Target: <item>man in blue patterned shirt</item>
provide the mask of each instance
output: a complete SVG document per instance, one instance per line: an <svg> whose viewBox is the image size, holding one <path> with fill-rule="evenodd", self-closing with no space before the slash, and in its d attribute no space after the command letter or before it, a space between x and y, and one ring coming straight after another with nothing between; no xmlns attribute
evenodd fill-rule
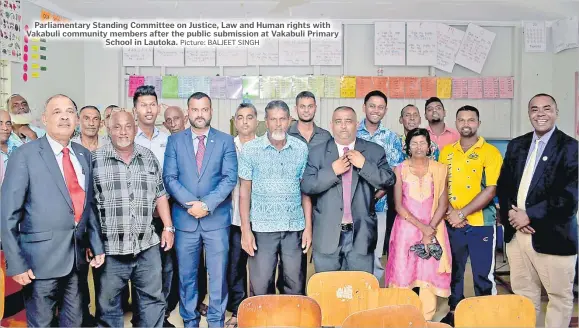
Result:
<svg viewBox="0 0 579 328"><path fill-rule="evenodd" d="M277 100L269 102L265 109L266 134L245 144L239 159L238 170L240 181L240 208L242 239L242 247L249 255L249 275L251 295L275 294L274 280L279 256L283 264L279 271L279 275L284 275L284 286L280 293L284 294L305 295L304 284L306 277L302 259L302 254L307 254L312 238L312 207L310 198L302 194L300 188L301 179L307 163L308 147L306 143L287 134L290 121L289 105L282 101Z"/></svg>
<svg viewBox="0 0 579 328"><path fill-rule="evenodd" d="M366 117L360 123L357 130L357 137L369 141L374 142L383 147L385 151L387 162L393 170L398 165L404 161L404 156L402 150L402 144L398 135L394 132L383 126L382 122L387 110L387 97L381 91L375 90L370 92L365 96L363 108ZM378 200L375 207L378 224L378 239L375 252L374 267L373 273L381 282L385 271L381 261L383 253L386 234L386 227L387 223L386 216L386 212L388 208L385 191L378 191L374 197Z"/></svg>

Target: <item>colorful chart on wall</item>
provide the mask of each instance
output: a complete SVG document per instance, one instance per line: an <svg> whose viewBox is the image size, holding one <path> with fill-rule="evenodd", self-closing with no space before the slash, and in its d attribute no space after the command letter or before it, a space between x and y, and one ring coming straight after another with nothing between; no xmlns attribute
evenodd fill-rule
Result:
<svg viewBox="0 0 579 328"><path fill-rule="evenodd" d="M0 50L1 48L0 58L14 62L22 62L23 58L23 40L24 34L22 30L22 13L21 0L4 0L0 2Z"/></svg>

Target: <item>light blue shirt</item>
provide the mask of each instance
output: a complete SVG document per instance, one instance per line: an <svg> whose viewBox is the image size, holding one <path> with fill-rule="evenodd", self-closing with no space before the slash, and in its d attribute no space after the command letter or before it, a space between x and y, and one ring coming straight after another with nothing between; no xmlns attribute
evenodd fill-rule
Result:
<svg viewBox="0 0 579 328"><path fill-rule="evenodd" d="M10 137L10 138L16 146L20 146L31 141L33 141L27 137L23 140L15 133L13 132ZM38 139L45 136L46 135L46 131L42 128L31 125L29 125L29 128L36 133Z"/></svg>
<svg viewBox="0 0 579 328"><path fill-rule="evenodd" d="M388 164L393 169L404 161L403 149L401 141L397 134L383 126L384 125L380 122L377 130L372 135L366 128L365 123L366 119L363 119L359 124L357 131L357 137L377 144L384 148ZM376 202L375 209L376 212L385 212L388 208L386 199L386 195Z"/></svg>
<svg viewBox="0 0 579 328"><path fill-rule="evenodd" d="M0 172L3 173L0 175L4 176L4 175L8 160L12 152L18 147L10 137L7 141L7 152L5 152L0 149L0 154L4 165L3 166L4 172Z"/></svg>
<svg viewBox="0 0 579 328"><path fill-rule="evenodd" d="M553 128L540 138L538 136L535 131L533 134L531 145L529 151L526 162L526 166L530 160L530 156L534 150L536 141L539 140L538 147L538 149L532 173L534 174L534 173L543 153L546 146L554 132L555 128L554 126Z"/></svg>
<svg viewBox="0 0 579 328"><path fill-rule="evenodd" d="M199 140L199 135L192 131L192 133L193 145L195 154L197 154L197 152L199 144L200 138ZM204 143L205 147L207 145L209 130L208 128L206 132L201 135L203 135L205 136Z"/></svg>
<svg viewBox="0 0 579 328"><path fill-rule="evenodd" d="M159 162L161 168L163 168L165 151L169 135L155 127L153 132L153 136L150 140L145 133L139 128L138 129L134 142L152 151Z"/></svg>
<svg viewBox="0 0 579 328"><path fill-rule="evenodd" d="M300 231L305 229L305 219L301 197L300 183L307 163L308 151L307 144L294 137L286 134L287 142L281 150L276 149L270 142L266 134L246 143L243 147L238 164L238 174L241 179L252 181L250 213L250 219L252 230L258 232Z"/></svg>

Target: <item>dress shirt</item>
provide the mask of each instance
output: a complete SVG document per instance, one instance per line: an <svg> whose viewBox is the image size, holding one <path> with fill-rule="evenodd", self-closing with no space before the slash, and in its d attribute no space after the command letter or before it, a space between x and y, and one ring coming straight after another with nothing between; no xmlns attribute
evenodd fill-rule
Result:
<svg viewBox="0 0 579 328"><path fill-rule="evenodd" d="M154 126L153 135L150 140L147 136L139 127L135 138L134 142L152 151L155 156L160 163L161 171L163 167L165 151L169 135L155 127Z"/></svg>
<svg viewBox="0 0 579 328"><path fill-rule="evenodd" d="M538 164L541 159L542 154L554 131L556 127L554 127L544 135L543 136L539 138L535 131L533 134L532 141L526 161L526 165L529 163L530 157L534 149L537 139L539 140L537 154L535 159L535 163L531 176L532 177L536 168Z"/></svg>
<svg viewBox="0 0 579 328"><path fill-rule="evenodd" d="M194 151L195 155L197 152L200 138L199 140L198 136L199 136L196 132L192 131L192 135ZM208 140L209 129L202 134L203 135L205 136L204 143L206 147Z"/></svg>
<svg viewBox="0 0 579 328"><path fill-rule="evenodd" d="M80 163L76 153L74 151L71 146L71 142L70 141L66 148L70 150L70 158L76 174L80 187L85 191L85 173ZM59 167L61 172L64 180L64 170L62 161L63 159L63 154L62 150L65 148L59 143L46 134L46 137L53 152L56 158ZM79 152L78 156L86 156Z"/></svg>
<svg viewBox="0 0 579 328"><path fill-rule="evenodd" d="M344 154L344 147L348 147L349 150L354 150L355 144L355 139L353 142L348 145L341 145L336 142L335 142L338 149L339 155L339 157L342 157Z"/></svg>
<svg viewBox="0 0 579 328"><path fill-rule="evenodd" d="M449 128L445 123L445 128L440 136L435 135L429 126L428 125L426 129L427 129L430 135L431 141L433 141L438 145L440 150L441 150L447 145L452 144L459 140L460 138L460 134L455 130L451 128Z"/></svg>

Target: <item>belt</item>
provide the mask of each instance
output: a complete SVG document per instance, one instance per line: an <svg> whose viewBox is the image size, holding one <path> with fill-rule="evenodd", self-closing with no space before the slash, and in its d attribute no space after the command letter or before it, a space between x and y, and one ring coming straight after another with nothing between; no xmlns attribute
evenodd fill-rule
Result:
<svg viewBox="0 0 579 328"><path fill-rule="evenodd" d="M341 231L343 232L352 231L353 229L353 223L342 223L341 226Z"/></svg>

